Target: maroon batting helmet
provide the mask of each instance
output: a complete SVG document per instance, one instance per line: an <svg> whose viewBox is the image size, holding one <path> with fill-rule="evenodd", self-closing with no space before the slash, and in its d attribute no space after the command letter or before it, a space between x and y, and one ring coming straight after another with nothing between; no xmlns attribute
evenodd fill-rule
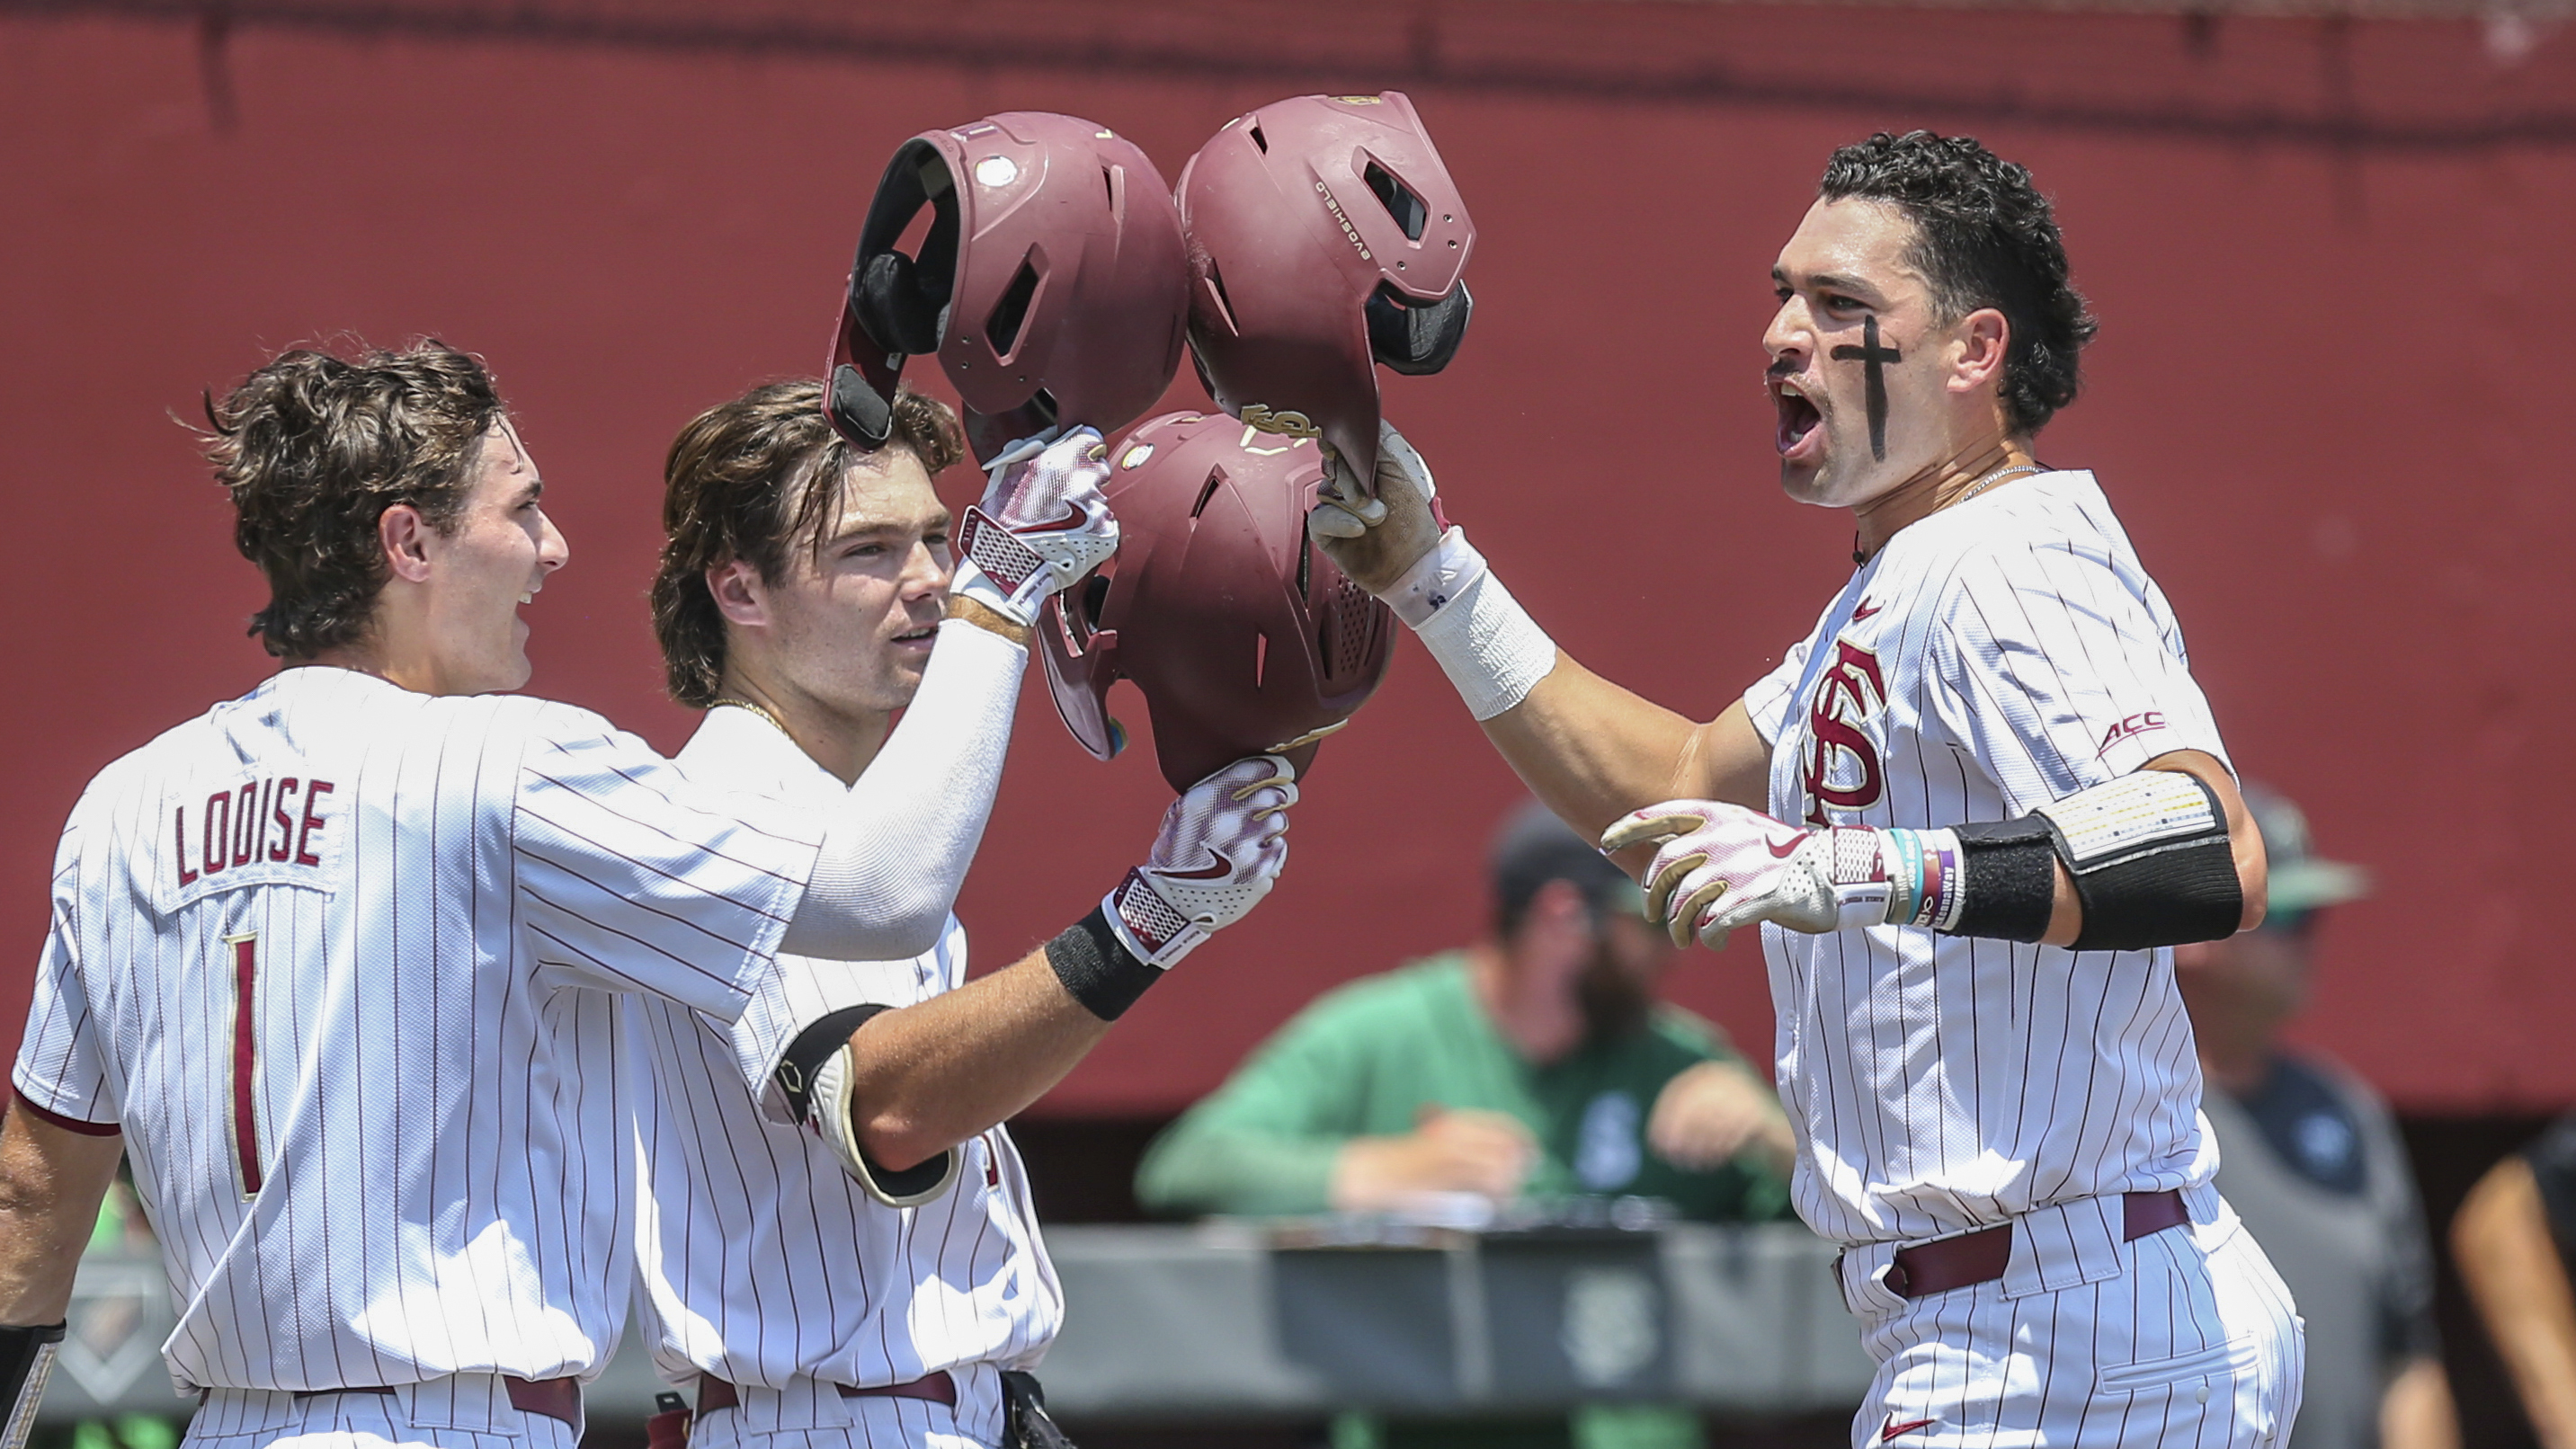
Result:
<svg viewBox="0 0 2576 1449"><path fill-rule="evenodd" d="M1178 188L1190 270L1189 338L1201 378L1221 408L1264 430L1324 439L1372 489L1380 412L1374 361L1408 375L1437 372L1451 360L1466 329L1473 303L1461 277L1476 234L1458 191L1407 96L1393 91L1374 96L1305 96L1278 102L1230 121L1187 163Z"/></svg>
<svg viewBox="0 0 2576 1449"><path fill-rule="evenodd" d="M881 445L906 357L935 351L967 409L968 435L980 459L1058 422L1115 433L1155 404L1178 368L1188 285L1177 211L1155 166L1138 147L1090 121L1051 113L1002 113L958 128L925 132L898 148L866 216L834 345L825 409L836 430L858 447ZM915 256L895 248L924 205L935 213Z"/></svg>
<svg viewBox="0 0 2576 1449"><path fill-rule="evenodd" d="M1324 472L1320 451L1309 439L1266 435L1223 415L1181 411L1147 421L1114 447L1107 496L1123 530L1119 553L1098 575L1048 601L1036 629L1058 713L1084 748L1105 760L1124 747L1123 733L1107 713L1107 691L1123 677L1145 696L1162 774L1179 791L1238 758L1262 752L1283 754L1303 773L1321 737L1346 721L1382 681L1392 654L1395 618L1308 542L1304 519Z"/></svg>

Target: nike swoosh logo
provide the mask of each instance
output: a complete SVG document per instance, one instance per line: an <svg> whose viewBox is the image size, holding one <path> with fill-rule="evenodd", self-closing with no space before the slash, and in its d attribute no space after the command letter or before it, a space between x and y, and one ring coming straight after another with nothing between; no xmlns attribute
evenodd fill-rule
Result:
<svg viewBox="0 0 2576 1449"><path fill-rule="evenodd" d="M1873 605L1865 599L1854 609L1851 617L1853 622L1858 622L1872 617L1882 611L1882 606Z"/></svg>
<svg viewBox="0 0 2576 1449"><path fill-rule="evenodd" d="M1764 846L1775 859L1786 859L1805 843L1807 836L1801 835L1792 838L1784 845L1766 841Z"/></svg>
<svg viewBox="0 0 2576 1449"><path fill-rule="evenodd" d="M1223 879L1231 875L1235 868L1226 856L1212 847L1204 847L1212 859L1212 864L1198 869L1186 871L1159 867L1154 873L1170 879L1183 880L1214 880Z"/></svg>
<svg viewBox="0 0 2576 1449"><path fill-rule="evenodd" d="M1068 531L1079 528L1085 523L1087 516L1082 508L1068 500L1063 505L1066 511L1063 516L1053 521L1025 526L1013 531L1021 533L1032 533L1058 531Z"/></svg>
<svg viewBox="0 0 2576 1449"><path fill-rule="evenodd" d="M1891 1416L1879 1437L1880 1442L1885 1443L1901 1435L1932 1426L1938 1421L1931 1418L1926 1418L1898 1423Z"/></svg>

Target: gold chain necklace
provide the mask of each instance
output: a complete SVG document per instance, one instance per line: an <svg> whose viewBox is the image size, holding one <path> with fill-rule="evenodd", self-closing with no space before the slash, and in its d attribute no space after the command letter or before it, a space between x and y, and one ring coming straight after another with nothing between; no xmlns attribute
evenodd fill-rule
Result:
<svg viewBox="0 0 2576 1449"><path fill-rule="evenodd" d="M749 700L730 696L719 696L713 700L711 707L736 707L753 713L783 735L792 736L780 720L768 709Z"/></svg>

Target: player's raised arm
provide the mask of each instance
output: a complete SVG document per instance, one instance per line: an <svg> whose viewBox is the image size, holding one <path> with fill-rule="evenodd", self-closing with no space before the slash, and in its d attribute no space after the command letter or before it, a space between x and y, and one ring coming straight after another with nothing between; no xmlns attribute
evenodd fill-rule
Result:
<svg viewBox="0 0 2576 1449"><path fill-rule="evenodd" d="M1012 966L910 1007L853 1006L807 1025L782 1055L775 1077L791 1114L823 1134L854 1178L879 1196L900 1197L909 1178L925 1190L947 1170L940 1153L1020 1112L1064 1077L1142 994L1185 956L1265 898L1287 860L1287 812L1298 796L1292 770L1275 756L1238 761L1195 785L1169 806L1145 863L1131 870L1088 916Z"/></svg>
<svg viewBox="0 0 2576 1449"><path fill-rule="evenodd" d="M1579 830L1594 833L1648 801L1688 796L1757 805L1765 799L1768 749L1739 703L1708 723L1697 723L1589 671L1558 648L1517 602L1459 528L1442 528L1433 511L1434 482L1428 467L1392 424L1381 423L1375 499L1365 500L1338 470L1309 522L1311 536L1354 580L1391 605L1438 661L1489 738L1538 797Z"/></svg>

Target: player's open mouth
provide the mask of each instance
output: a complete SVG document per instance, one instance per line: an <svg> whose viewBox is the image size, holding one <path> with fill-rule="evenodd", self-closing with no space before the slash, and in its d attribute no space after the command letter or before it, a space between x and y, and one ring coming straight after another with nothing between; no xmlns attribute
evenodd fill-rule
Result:
<svg viewBox="0 0 2576 1449"><path fill-rule="evenodd" d="M931 625L904 632L894 636L894 643L905 646L927 646L934 642L936 635L936 625Z"/></svg>
<svg viewBox="0 0 2576 1449"><path fill-rule="evenodd" d="M1784 457L1798 449L1822 420L1819 410L1798 388L1796 382L1774 377L1769 385L1778 413L1776 448Z"/></svg>

